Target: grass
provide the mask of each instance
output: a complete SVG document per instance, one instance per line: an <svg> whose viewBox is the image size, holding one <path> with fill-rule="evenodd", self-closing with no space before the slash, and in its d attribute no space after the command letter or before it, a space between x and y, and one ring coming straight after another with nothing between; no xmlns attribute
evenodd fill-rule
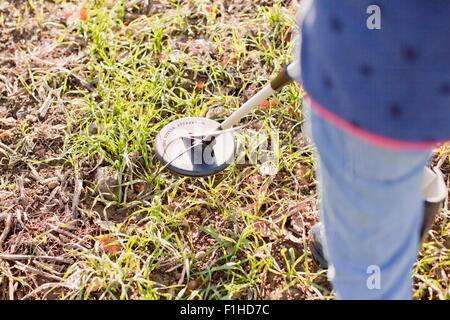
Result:
<svg viewBox="0 0 450 320"><path fill-rule="evenodd" d="M173 4L168 12L134 20L125 26L120 3L106 11L102 2L88 8L93 17L79 29L90 42L90 78L97 80L96 94L86 97L82 121L73 125L86 134L93 122L101 131L94 135L74 135L66 147L72 161L87 160L95 154L116 172L119 188L113 206L127 207L134 182L144 180L145 191L140 198L148 198L145 205L130 211L131 218L113 228L110 233L120 244L120 253L113 259L106 254L97 255L90 252L74 253L82 260L69 271L80 269L84 289L77 292L77 298L90 298L94 294L88 284L95 278L102 298L188 298L192 299L259 298L263 297L264 278L270 273L279 283L280 291L298 286L309 288L316 278L324 278L324 273L310 274L311 259L308 253L296 254L293 248L279 247L280 260L276 261L266 243L255 228L255 223L302 201L314 201L311 196L298 194L292 179L297 163L302 160L306 168L312 169L311 153L293 146L293 130L299 132L301 93L295 86L285 89L277 98L281 101L277 108L266 112L257 111L247 121L260 121L262 126L268 128L284 125L293 129L280 132L284 144L280 151L280 176L276 182L279 188L272 188L273 178L260 176L257 166L233 167L224 173L210 178L194 179L175 177L167 171L155 176L159 166L152 149L155 136L164 125L177 118L189 116L205 116L209 108L219 106L229 110L237 109L244 100L244 93L250 94L267 82L275 70L288 61L292 43L283 40L289 29L295 27L295 22L281 4L260 8L250 16L243 14L233 21L222 21L217 15L217 7L206 8L208 2L191 2L187 5ZM259 187L246 181L255 176L261 180ZM307 170L300 175L310 176L313 170ZM202 90L195 86L196 82L205 84ZM329 296L328 289L322 289L321 295ZM182 43L178 39L197 36ZM96 198L108 206L108 201ZM278 234L284 237L281 226Z"/></svg>
<svg viewBox="0 0 450 320"><path fill-rule="evenodd" d="M192 116L211 116L211 112L218 113L220 118L236 109L288 62L294 45L290 38L296 23L285 1L236 1L228 13L218 1L164 1L148 15L141 15L143 9L140 2L133 6L127 1L90 0L82 2L90 18L64 27L54 40L59 48L75 44L83 48L85 60L66 71L51 69L30 69L21 81L28 94L43 102L49 96L40 94L40 88L49 86L52 101L61 100L67 126L58 156L45 161L61 161L75 181L83 181L83 191L78 207L79 223L89 227L73 245L64 247L64 255L75 263L57 273L61 280L46 287L32 285L24 274L13 277L31 298L101 299L331 299L334 295L323 271L313 261L307 243L308 230L316 221L318 216L312 146L306 142L301 130L302 116L302 91L295 85L284 88L271 103L273 108L257 110L243 120L253 130L270 134L275 127L279 135L276 175L262 175L262 164L233 164L223 173L211 177L196 179L176 176L161 170L153 149L155 136L163 126L178 118ZM449 213L443 212L429 242L425 244L415 270L415 299L449 299ZM34 11L39 25L45 25L46 16L42 8L47 2L30 0L29 10ZM22 139L16 151L26 155L31 146L26 139L34 130L24 124L20 129ZM51 231L41 231L33 240L45 242ZM444 159L450 155L448 147L438 151L438 158ZM72 230L64 223L63 230ZM44 161L30 161L36 165ZM56 1L59 6L66 1Z"/></svg>

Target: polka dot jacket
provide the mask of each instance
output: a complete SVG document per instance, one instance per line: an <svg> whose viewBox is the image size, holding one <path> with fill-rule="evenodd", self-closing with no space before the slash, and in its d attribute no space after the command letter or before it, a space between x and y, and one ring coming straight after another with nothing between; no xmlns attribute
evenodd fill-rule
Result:
<svg viewBox="0 0 450 320"><path fill-rule="evenodd" d="M301 57L302 80L313 108L322 115L338 125L372 141L386 146L419 148L433 145L450 139L450 0L444 0L339 0L314 0L300 24L302 30ZM377 5L380 13L379 25L382 29L372 29L368 27L368 20L376 17L367 12L370 5Z"/></svg>

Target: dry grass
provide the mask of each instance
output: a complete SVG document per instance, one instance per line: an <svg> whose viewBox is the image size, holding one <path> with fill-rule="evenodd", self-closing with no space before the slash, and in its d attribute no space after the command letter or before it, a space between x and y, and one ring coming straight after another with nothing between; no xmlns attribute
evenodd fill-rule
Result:
<svg viewBox="0 0 450 320"><path fill-rule="evenodd" d="M151 1L118 1L94 0L76 4L65 1L0 1L0 230L0 298L29 299L278 299L330 299L333 295L325 273L313 262L307 245L309 228L317 221L313 150L302 134L301 91L295 86L286 87L272 102L273 108L257 110L243 121L249 123L248 132L269 132L276 127L281 141L275 175L265 175L264 164L233 165L222 174L200 179L177 177L165 171L159 172L160 165L153 152L153 141L160 128L172 120L187 116L222 117L236 108L257 90L289 59L295 22L292 17L296 1ZM415 272L415 297L419 299L449 299L450 215L447 207L439 217L431 236L420 255ZM450 173L449 146L436 150L436 159L446 173Z"/></svg>

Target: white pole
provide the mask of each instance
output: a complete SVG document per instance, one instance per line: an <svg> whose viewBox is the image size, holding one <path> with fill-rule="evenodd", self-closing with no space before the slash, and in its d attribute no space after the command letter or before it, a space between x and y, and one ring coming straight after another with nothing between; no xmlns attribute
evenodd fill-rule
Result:
<svg viewBox="0 0 450 320"><path fill-rule="evenodd" d="M229 129L240 121L243 117L249 113L262 102L270 97L275 91L270 83L257 93L240 108L237 110L226 119L222 122L220 128L225 130ZM300 80L300 63L298 60L291 63L284 72L286 72L286 76L293 80Z"/></svg>
<svg viewBox="0 0 450 320"><path fill-rule="evenodd" d="M230 128L240 121L242 117L248 114L248 113L262 102L271 96L275 92L272 88L270 83L257 93L240 108L237 110L226 119L222 122L220 127L225 130Z"/></svg>

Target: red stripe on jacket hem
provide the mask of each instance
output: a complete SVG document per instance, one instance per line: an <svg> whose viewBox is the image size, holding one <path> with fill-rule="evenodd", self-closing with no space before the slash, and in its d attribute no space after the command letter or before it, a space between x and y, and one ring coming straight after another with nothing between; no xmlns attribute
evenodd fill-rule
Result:
<svg viewBox="0 0 450 320"><path fill-rule="evenodd" d="M358 127L343 119L325 108L309 96L304 96L310 103L312 110L316 112L319 116L338 127L368 142L377 146L389 149L418 151L429 150L439 146L441 144L445 143L445 141L439 141L415 142L399 140L383 136L369 132Z"/></svg>

